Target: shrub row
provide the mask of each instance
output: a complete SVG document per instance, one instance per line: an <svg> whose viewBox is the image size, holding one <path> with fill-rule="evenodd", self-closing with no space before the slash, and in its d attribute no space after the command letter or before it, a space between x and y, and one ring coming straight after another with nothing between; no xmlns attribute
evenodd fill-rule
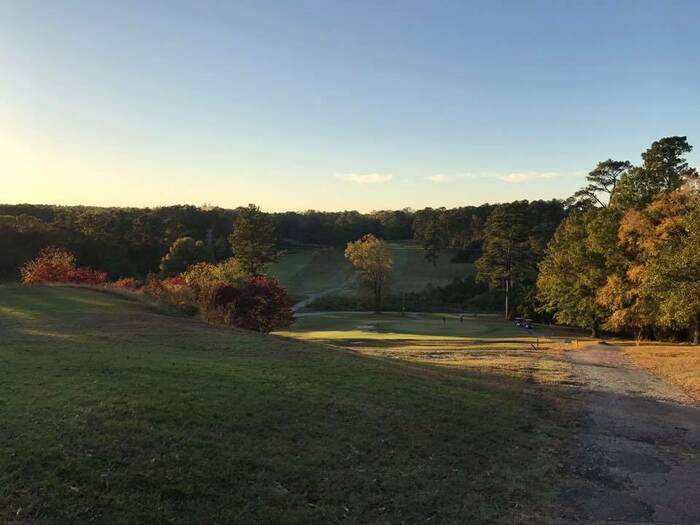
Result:
<svg viewBox="0 0 700 525"><path fill-rule="evenodd" d="M247 276L239 272L232 259L217 265L201 262L179 276L162 279L154 275L149 276L143 285L134 278L123 278L108 284L106 273L83 267L76 266L75 256L62 248L50 247L44 249L39 256L22 267L22 279L25 284L69 283L104 285L123 290L129 290L140 293L191 315L199 313L208 321L262 332L288 327L294 320L286 290L277 279L265 276Z"/></svg>

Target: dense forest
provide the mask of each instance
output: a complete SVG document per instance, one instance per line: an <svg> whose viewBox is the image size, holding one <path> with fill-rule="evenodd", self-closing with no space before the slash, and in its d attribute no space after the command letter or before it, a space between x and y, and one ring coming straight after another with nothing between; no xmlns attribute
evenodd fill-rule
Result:
<svg viewBox="0 0 700 525"><path fill-rule="evenodd" d="M129 276L144 277L150 273L159 271L161 259L177 239L188 237L204 243L216 262L232 255L229 238L242 208L234 209L188 206L175 206L156 208L102 208L75 206L24 205L0 205L0 278L6 280L17 279L19 267L26 261L36 256L44 246L53 245L64 247L76 255L80 264L106 271L113 278ZM443 247L478 248L482 235L482 226L493 206L485 206L452 209L381 211L364 214L355 211L333 212L306 211L302 213L290 212L270 214L279 245L323 245L342 246L369 233L387 240L408 240L417 237L434 257Z"/></svg>

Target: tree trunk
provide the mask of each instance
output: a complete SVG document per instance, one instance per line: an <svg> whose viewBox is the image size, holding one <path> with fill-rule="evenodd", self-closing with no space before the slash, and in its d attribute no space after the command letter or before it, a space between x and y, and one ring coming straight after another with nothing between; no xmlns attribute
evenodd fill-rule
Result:
<svg viewBox="0 0 700 525"><path fill-rule="evenodd" d="M374 288L375 310L376 314L381 312L381 289L382 287L381 282L377 281L376 280Z"/></svg>
<svg viewBox="0 0 700 525"><path fill-rule="evenodd" d="M600 337L600 333L599 326L597 318L593 317L591 321L591 337L595 338L599 338Z"/></svg>
<svg viewBox="0 0 700 525"><path fill-rule="evenodd" d="M510 320L509 304L510 288L510 280L506 278L505 283L505 320Z"/></svg>
<svg viewBox="0 0 700 525"><path fill-rule="evenodd" d="M692 342L695 346L700 344L700 311L695 316L693 326L691 330Z"/></svg>

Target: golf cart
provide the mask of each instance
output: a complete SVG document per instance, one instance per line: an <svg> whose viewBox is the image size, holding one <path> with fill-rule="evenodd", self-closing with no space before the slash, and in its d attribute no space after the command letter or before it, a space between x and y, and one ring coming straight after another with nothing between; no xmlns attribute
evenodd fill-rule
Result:
<svg viewBox="0 0 700 525"><path fill-rule="evenodd" d="M515 320L515 326L520 327L522 327L528 329L532 329L533 327L533 320L529 318L516 317Z"/></svg>

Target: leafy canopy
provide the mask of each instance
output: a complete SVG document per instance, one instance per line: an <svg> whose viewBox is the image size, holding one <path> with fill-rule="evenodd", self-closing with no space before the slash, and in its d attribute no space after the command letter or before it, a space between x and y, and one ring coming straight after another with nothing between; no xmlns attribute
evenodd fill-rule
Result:
<svg viewBox="0 0 700 525"><path fill-rule="evenodd" d="M393 259L390 251L383 241L370 233L356 241L348 243L345 252L345 256L359 274L361 281L371 289L374 300L375 310L380 312L384 292L387 284L388 279L393 267Z"/></svg>

